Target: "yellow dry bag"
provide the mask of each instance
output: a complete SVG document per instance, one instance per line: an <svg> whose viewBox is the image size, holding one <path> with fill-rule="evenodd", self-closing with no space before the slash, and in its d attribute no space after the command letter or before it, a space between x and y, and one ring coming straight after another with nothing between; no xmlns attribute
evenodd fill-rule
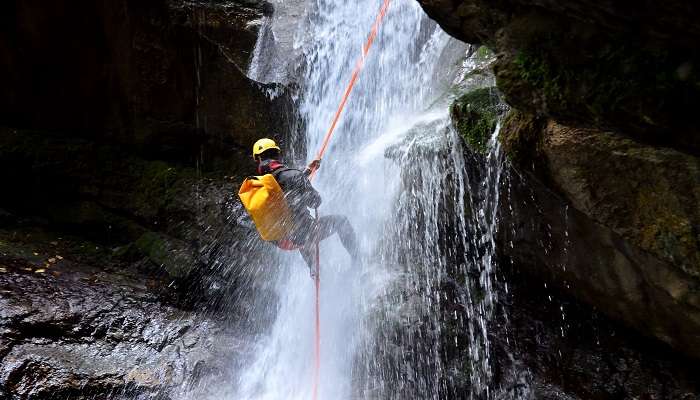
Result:
<svg viewBox="0 0 700 400"><path fill-rule="evenodd" d="M239 196L244 206L253 220L259 233L263 240L270 241L274 241L284 239L291 232L293 225L292 217L284 197L284 193L272 173L261 176L254 176L246 179L243 183L239 191Z"/></svg>

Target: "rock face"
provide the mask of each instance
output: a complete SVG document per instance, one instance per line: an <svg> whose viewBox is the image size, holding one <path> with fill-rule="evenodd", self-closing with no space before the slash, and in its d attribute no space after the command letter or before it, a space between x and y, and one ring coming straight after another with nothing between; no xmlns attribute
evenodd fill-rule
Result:
<svg viewBox="0 0 700 400"><path fill-rule="evenodd" d="M501 212L504 225L501 242L513 244L503 248L505 256L516 261L519 267L539 276L545 281L560 287L609 316L624 321L646 335L655 336L684 353L697 357L700 308L697 276L684 270L682 263L675 263L641 247L645 243L617 231L614 227L595 219L595 213L582 212L579 206L528 175L523 176L513 175ZM626 202L624 196L629 194L622 185L603 186L593 185L598 190L617 188L620 201L601 203L610 207L637 210L635 203ZM578 148L576 154L586 158L592 155ZM626 157L619 156L607 159L614 163ZM560 167L560 171L571 171L570 166ZM568 183L582 181L566 178ZM674 211L670 206L665 206L664 210ZM575 160L577 155L569 155L569 159ZM544 144L545 152L552 150ZM679 243L672 241L670 236L667 243ZM643 165L636 170L644 171ZM642 196L644 192L634 191ZM626 222L627 227L635 226Z"/></svg>
<svg viewBox="0 0 700 400"><path fill-rule="evenodd" d="M700 226L700 161L698 157L700 125L690 115L700 102L698 87L698 6L684 2L667 2L663 4L577 1L567 2L516 0L493 2L473 0L418 1L450 34L468 42L485 44L497 53L494 71L498 87L513 110L503 123L500 138L514 172L502 205L501 248L506 261L553 285L646 335L658 338L685 354L700 358L699 316Z"/></svg>
<svg viewBox="0 0 700 400"><path fill-rule="evenodd" d="M531 280L527 274L507 271L511 278L508 292L499 287L499 302L503 310L497 314L491 337L494 365L493 378L497 399L526 398L559 400L566 399L696 399L700 397L700 387L695 376L694 360L683 358L652 340L646 340L585 306L578 301L542 284L541 280Z"/></svg>
<svg viewBox="0 0 700 400"><path fill-rule="evenodd" d="M107 2L98 6L86 1L55 3L49 6L31 1L4 4L0 31L1 83L5 89L0 97L0 177L12 187L0 201L0 206L16 214L37 216L59 228L82 232L103 243L125 245L149 258L156 267L163 267L176 279L187 278L209 263L211 255L219 251L211 244L232 239L231 227L243 229L237 232L240 245L245 247L250 230L228 222L237 218L234 193L239 182L253 167L248 154L249 147L261 134L287 140L277 132L288 132L295 118L288 90L276 84L262 85L247 78L243 72L255 44L258 22L270 6L260 1L208 2L157 1L153 2ZM164 249L179 256L163 257Z"/></svg>
<svg viewBox="0 0 700 400"><path fill-rule="evenodd" d="M270 6L262 1L109 1L97 3L82 1L12 1L0 6L0 152L0 178L4 182L0 205L0 398L20 399L67 398L175 398L197 384L200 375L217 376L234 357L239 343L222 322L190 310L194 304L207 311L226 309L225 315L245 321L236 310L254 308L251 298L227 296L240 285L260 294L258 263L271 263L256 252L261 245L235 197L238 183L253 168L248 149L260 135L270 135L285 143L296 117L288 88L275 84L264 85L248 79L244 73L257 36L259 22ZM67 238L76 244L57 252Z"/></svg>
<svg viewBox="0 0 700 400"><path fill-rule="evenodd" d="M158 283L137 274L71 265L66 261L55 263L45 272L20 260L2 258L0 279L0 394L9 399L76 398L172 398L173 393L189 391L203 374L225 373L225 361L234 359L241 347L235 336L225 331L222 324L193 313L162 304L147 288Z"/></svg>
<svg viewBox="0 0 700 400"><path fill-rule="evenodd" d="M612 131L568 126L549 119L513 112L506 121L501 135L505 150L520 175L519 183L511 187L507 210L504 206L504 222L517 228L504 230L504 243L515 242L514 248L504 248L509 257L551 278L558 284L608 315L626 322L644 334L657 337L683 353L698 357L700 345L698 325L700 308L698 271L700 266L698 233L699 219L700 159L674 149L653 147ZM548 237L547 244L533 242L531 237Z"/></svg>
<svg viewBox="0 0 700 400"><path fill-rule="evenodd" d="M700 159L668 148L652 148L611 132L563 126L553 121L540 128L542 144L540 151L549 168L551 181L571 202L574 207L588 215L594 220L610 228L638 247L670 263L677 265L686 273L696 277L700 276L700 245L695 227L700 223ZM508 135L519 135L517 126L507 124Z"/></svg>
<svg viewBox="0 0 700 400"><path fill-rule="evenodd" d="M151 157L168 157L180 160L196 159L202 145L209 160L247 145L262 133L278 133L285 120L284 95L276 103L270 101L264 90L274 90L274 86L264 87L246 78L244 73L257 33L255 21L263 16L264 2L186 2L161 0L147 3L136 1L109 1L99 7L88 1L56 2L48 6L40 2L11 2L3 6L0 34L0 53L4 61L0 75L5 89L0 97L0 120L5 126L64 133L72 136L131 148Z"/></svg>
<svg viewBox="0 0 700 400"><path fill-rule="evenodd" d="M696 21L700 11L697 5L681 1L640 4L578 0L561 4L555 1L513 0L496 2L476 0L419 0L426 11L454 36L467 42L485 44L497 51L498 57L495 69L498 85L511 105L523 111L551 117L559 121L616 130L650 143L676 147L696 155L700 149L698 125L690 115L700 100L697 39L699 27Z"/></svg>
<svg viewBox="0 0 700 400"><path fill-rule="evenodd" d="M220 240L212 244L212 253L220 253L197 280L186 282L174 279L170 270L153 268L151 259L141 257L130 245L114 249L80 235L54 229L38 222L4 213L4 225L0 226L0 398L15 399L73 398L178 399L203 398L206 393L216 398L238 363L243 361L243 345L250 337L266 327L270 322L259 316L274 298L269 281L261 276L270 270L256 269L251 262L242 264L227 257L226 251L241 251L236 244ZM176 258L177 252L151 244L155 257ZM232 296L229 289L246 287ZM158 244L165 239L152 238Z"/></svg>

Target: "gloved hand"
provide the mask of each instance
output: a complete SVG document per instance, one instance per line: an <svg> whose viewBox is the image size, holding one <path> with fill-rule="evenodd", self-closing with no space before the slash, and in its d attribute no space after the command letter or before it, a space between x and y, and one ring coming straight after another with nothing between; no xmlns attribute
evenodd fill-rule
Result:
<svg viewBox="0 0 700 400"><path fill-rule="evenodd" d="M319 167L320 169L321 160L322 159L316 159L312 161L307 168L312 171L317 170Z"/></svg>

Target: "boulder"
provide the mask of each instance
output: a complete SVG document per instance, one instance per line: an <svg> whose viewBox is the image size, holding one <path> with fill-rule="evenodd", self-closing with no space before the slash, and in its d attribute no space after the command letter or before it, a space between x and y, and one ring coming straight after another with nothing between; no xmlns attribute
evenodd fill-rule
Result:
<svg viewBox="0 0 700 400"><path fill-rule="evenodd" d="M517 169L529 172L572 203L571 205L598 223L608 227L635 245L663 260L676 265L686 273L698 277L700 243L697 234L697 228L700 224L700 159L669 148L659 148L641 144L617 133L585 128L577 128L563 125L551 120L540 119L512 111L505 123L500 137L505 151Z"/></svg>
<svg viewBox="0 0 700 400"><path fill-rule="evenodd" d="M520 176L514 173L508 183L509 190L503 201L501 212L502 229L499 237L503 257L524 273L573 296L615 320L621 321L645 336L654 337L672 346L680 353L698 358L700 311L698 293L700 281L677 266L651 254L610 229L570 206L568 201L531 176Z"/></svg>

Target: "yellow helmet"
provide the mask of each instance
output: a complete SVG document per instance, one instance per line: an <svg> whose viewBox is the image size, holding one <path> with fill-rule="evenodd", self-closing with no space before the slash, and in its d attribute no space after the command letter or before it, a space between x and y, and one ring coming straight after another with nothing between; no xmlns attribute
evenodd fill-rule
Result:
<svg viewBox="0 0 700 400"><path fill-rule="evenodd" d="M279 151L281 149L277 146L276 142L271 139L267 138L263 138L256 141L253 147L253 159L255 160L257 156L270 149L275 149Z"/></svg>

